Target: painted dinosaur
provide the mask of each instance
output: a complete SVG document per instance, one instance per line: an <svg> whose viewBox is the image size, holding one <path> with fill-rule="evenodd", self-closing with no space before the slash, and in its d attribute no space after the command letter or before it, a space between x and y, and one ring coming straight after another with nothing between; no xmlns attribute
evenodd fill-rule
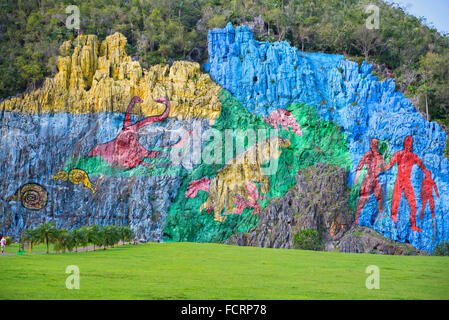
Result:
<svg viewBox="0 0 449 320"><path fill-rule="evenodd" d="M252 211L252 214L257 214L261 212L263 210L258 202L259 199L269 199L259 194L256 184L252 181L248 181L246 188L248 194L250 198L251 199L247 200L242 197L238 194L236 194L236 203L235 201L236 208L233 214L238 214L238 215L242 214L244 209L248 207L250 208L254 208L256 210Z"/></svg>
<svg viewBox="0 0 449 320"><path fill-rule="evenodd" d="M261 192L265 193L269 192L270 186L269 179L262 171L261 165L266 161L278 158L283 151L278 149L288 148L291 144L288 139L275 136L269 138L250 147L245 150L230 161L212 178L205 177L191 182L185 194L189 198L195 198L200 190L207 191L209 195L206 201L200 206L200 212L205 209L209 215L214 210L214 220L221 222L225 221L227 215L236 214L241 214L246 207L255 208L254 214L260 212L261 208L257 200L266 198L259 194L255 183L261 183Z"/></svg>
<svg viewBox="0 0 449 320"><path fill-rule="evenodd" d="M135 104L143 102L139 97L133 97L127 109L122 129L114 140L98 145L91 150L88 154L88 157L101 157L104 161L113 166L119 167L123 169L131 169L139 165L149 166L150 165L143 161L143 158L155 158L161 153L157 151L147 151L138 141L138 132L141 128L150 124L166 120L170 112L170 103L167 97L160 97L154 101L166 105L165 111L160 115L148 117L132 125L131 118L131 112Z"/></svg>

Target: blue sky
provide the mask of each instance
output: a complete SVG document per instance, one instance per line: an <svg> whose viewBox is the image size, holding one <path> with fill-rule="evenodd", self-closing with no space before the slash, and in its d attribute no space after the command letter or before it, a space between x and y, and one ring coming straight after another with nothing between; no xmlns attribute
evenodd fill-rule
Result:
<svg viewBox="0 0 449 320"><path fill-rule="evenodd" d="M434 25L436 29L442 32L449 32L449 0L390 0L385 2L391 2L398 3L402 5L402 7L406 6L406 10L411 14L418 17L425 17L428 23L430 23Z"/></svg>

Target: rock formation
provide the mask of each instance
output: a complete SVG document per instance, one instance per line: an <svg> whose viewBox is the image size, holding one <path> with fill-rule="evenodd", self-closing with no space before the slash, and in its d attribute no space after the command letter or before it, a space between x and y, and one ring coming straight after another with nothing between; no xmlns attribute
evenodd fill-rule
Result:
<svg viewBox="0 0 449 320"><path fill-rule="evenodd" d="M129 102L133 96L137 96L144 101L133 113L140 115L147 116L161 114L164 110L164 106L153 101L160 96L165 96L170 100L172 108L169 117L182 119L201 118L214 119L219 116L221 108L218 98L221 88L214 83L207 74L201 73L199 64L179 61L175 62L171 68L167 65L159 65L153 66L148 70L143 70L137 61L132 61L125 51L126 39L122 34L116 33L103 40L100 44L96 36L91 35L85 36L81 35L76 40L64 42L60 50L62 55L58 59L58 72L54 78L48 78L41 88L21 97L5 101L0 106L1 110L19 112L29 114L43 114L67 112L74 114L87 114L103 112L115 112L124 113Z"/></svg>
<svg viewBox="0 0 449 320"><path fill-rule="evenodd" d="M442 241L449 240L449 160L443 156L447 134L435 123L426 122L406 98L396 91L393 79L380 82L371 73L372 66L364 63L360 66L337 55L300 52L286 43L257 42L247 27L233 28L230 24L225 28L209 32L209 63L203 66L204 72L197 63L178 61L170 65L155 65L146 70L125 53L126 38L117 32L100 42L94 35L84 35L61 44L57 76L46 79L40 89L0 103L0 231L17 239L24 229L52 219L60 227L70 228L90 224L128 224L134 229L138 237L151 241L162 238L166 241L224 242L291 249L295 233L311 229L317 232L326 250L403 254L417 253L406 243L429 252ZM253 150L267 150L265 141L283 141L273 156L257 156L253 164L247 156ZM359 227L351 226L362 193ZM128 125L138 123L145 127L127 132ZM204 161L205 152L211 152L216 161ZM424 206L423 219L411 219L414 212L420 213ZM422 185L424 201L416 199ZM241 161L234 171L229 164ZM127 109L131 99L139 103Z"/></svg>
<svg viewBox="0 0 449 320"><path fill-rule="evenodd" d="M399 215L397 224L392 218L393 194L398 175L397 162L390 171L383 171L380 175L384 208L381 216L377 219L381 210L373 193L361 213L359 222L361 226L372 228L388 238L398 241L411 243L415 247L429 251L440 242L449 239L449 160L443 155L446 144L446 134L437 123L427 122L404 96L395 90L394 78L380 82L371 72L373 66L364 63L360 66L356 63L346 60L343 56L318 53L302 53L285 42L268 43L255 41L252 32L246 27L233 28L229 23L226 28L209 31L209 62L206 67L215 81L239 100L249 111L266 116L275 110L281 108L286 109L291 103L303 103L315 107L321 119L331 121L339 125L347 138L347 146L352 162L348 182L352 189L351 202L357 202L363 177L353 186L357 167L364 154L370 149L370 142L373 138L378 139L383 145L382 155L387 163L396 153L404 149L404 142L409 135L414 139L412 150L430 172L439 190L440 199L434 193L435 207L435 219L433 219L428 205L423 220L417 221L417 228L412 228L410 216L415 210L420 212L422 204L420 200L416 199L416 209L414 201L406 199L417 198L426 173L415 164L409 179L405 182L413 187L407 189L398 206ZM404 165L404 161L398 164Z"/></svg>
<svg viewBox="0 0 449 320"><path fill-rule="evenodd" d="M97 145L113 139L121 129L127 105L133 96L139 96L143 102L133 109L133 121L146 117L161 114L166 106L153 100L163 95L169 98L171 105L169 118L163 128L169 131L192 126L185 119L196 118L206 129L221 113L221 104L217 98L222 89L213 82L207 74L201 72L198 63L175 62L171 68L167 65L156 65L145 71L125 53L126 38L117 32L100 43L95 35L81 36L73 41L66 41L61 47L58 62L58 72L55 77L46 79L42 87L28 94L0 103L0 124L2 135L0 143L0 177L0 229L17 239L24 228L36 226L47 220L55 220L60 227L70 228L87 224L129 224L134 228L138 237L150 240L158 239L162 234L162 223L171 198L175 197L180 181L179 168L153 167L149 170L124 171L108 167L106 162L87 160L88 152ZM17 199L11 197L23 184L32 183L44 186L47 193L46 205L38 211L28 209ZM139 136L139 142L149 149L161 144L170 145L171 136L162 132L151 133L147 131ZM96 185L96 194L66 179L52 179L55 174L62 172L67 175L74 170L86 173L85 181Z"/></svg>

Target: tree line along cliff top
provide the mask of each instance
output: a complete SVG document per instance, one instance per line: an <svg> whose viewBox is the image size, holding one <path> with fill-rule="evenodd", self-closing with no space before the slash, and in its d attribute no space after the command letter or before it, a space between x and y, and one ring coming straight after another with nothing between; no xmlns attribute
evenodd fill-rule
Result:
<svg viewBox="0 0 449 320"><path fill-rule="evenodd" d="M61 1L49 0L29 1L5 1L0 4L0 99L5 99L42 86L45 78L54 76L57 72L59 49L64 41L77 39L77 31L66 28L66 6L77 5L80 10L80 34L96 34L100 42L118 31L127 38L126 53L145 68L162 63L171 63L176 60L188 60L202 63L207 60L207 31L212 28L222 28L229 22L238 25L246 24L253 30L257 39L261 41L286 41L304 51L343 54L353 60L360 62L366 60L376 65L375 72L380 79L391 74L396 80L400 89L424 115L428 106L429 118L449 126L449 40L448 36L427 25L426 21L407 14L402 8L376 0L369 2L380 7L381 20L379 30L369 30L364 26L369 14L365 13L365 5L357 0L231 0L150 0L146 1L130 0L113 0Z"/></svg>

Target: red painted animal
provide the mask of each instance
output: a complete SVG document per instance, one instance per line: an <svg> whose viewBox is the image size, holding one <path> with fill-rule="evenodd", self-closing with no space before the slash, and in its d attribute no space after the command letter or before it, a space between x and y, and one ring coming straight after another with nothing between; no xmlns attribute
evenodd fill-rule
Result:
<svg viewBox="0 0 449 320"><path fill-rule="evenodd" d="M211 178L200 178L202 179L195 180L190 183L188 189L185 193L185 197L190 198L195 198L200 190L204 191L209 192L209 189Z"/></svg>
<svg viewBox="0 0 449 320"><path fill-rule="evenodd" d="M252 212L252 214L257 214L259 213L263 210L258 202L258 199L268 199L268 198L261 195L260 195L254 182L250 181L249 180L246 186L247 191L250 197L250 200L248 201L242 197L238 194L236 194L236 202L235 200L236 210L232 213L234 214L238 214L238 215L242 214L244 209L247 207L257 209Z"/></svg>
<svg viewBox="0 0 449 320"><path fill-rule="evenodd" d="M132 125L130 114L135 103L140 103L143 101L138 97L133 97L127 109L122 129L115 139L104 144L98 145L91 150L87 156L92 157L99 156L106 162L111 165L126 169L131 169L139 165L150 165L141 160L144 158L156 158L161 152L153 151L149 151L142 147L138 141L138 132L141 128L150 124L166 120L170 112L170 103L167 97L161 97L155 100L155 102L162 103L166 105L165 111L161 115L148 117Z"/></svg>
<svg viewBox="0 0 449 320"><path fill-rule="evenodd" d="M289 126L292 130L297 136L302 136L302 130L300 124L296 120L292 113L290 111L283 109L277 109L270 114L267 119L263 114L264 121L280 132L278 125L281 125L284 130L291 132Z"/></svg>

